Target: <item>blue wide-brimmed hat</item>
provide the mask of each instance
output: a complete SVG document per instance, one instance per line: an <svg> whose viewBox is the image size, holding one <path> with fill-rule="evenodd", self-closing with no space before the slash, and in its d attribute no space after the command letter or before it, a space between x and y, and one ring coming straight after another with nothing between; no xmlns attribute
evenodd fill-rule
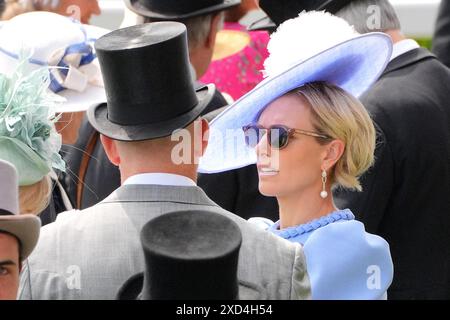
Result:
<svg viewBox="0 0 450 320"><path fill-rule="evenodd" d="M256 155L255 150L246 146L242 127L257 121L259 116L266 106L286 93L305 84L318 81L325 81L338 86L356 97L364 93L379 77L388 63L392 53L392 42L390 36L377 32L360 35L344 20L325 12L310 11L301 13L297 18L285 21L272 35L268 45L269 55L264 64L266 78L256 87L227 108L211 122L208 147L199 164L199 172L212 173L230 170L256 163Z"/></svg>

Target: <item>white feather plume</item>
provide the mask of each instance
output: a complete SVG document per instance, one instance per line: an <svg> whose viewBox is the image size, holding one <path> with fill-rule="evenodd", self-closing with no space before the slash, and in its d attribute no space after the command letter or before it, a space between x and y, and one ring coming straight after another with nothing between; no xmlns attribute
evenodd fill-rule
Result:
<svg viewBox="0 0 450 320"><path fill-rule="evenodd" d="M307 12L303 11L295 18L287 20L278 27L277 31L272 34L268 45L269 57L265 60L263 73L265 77L277 75L292 66L306 60L319 53L338 44L355 37L359 35L352 26L342 19L324 11L311 11Z"/></svg>

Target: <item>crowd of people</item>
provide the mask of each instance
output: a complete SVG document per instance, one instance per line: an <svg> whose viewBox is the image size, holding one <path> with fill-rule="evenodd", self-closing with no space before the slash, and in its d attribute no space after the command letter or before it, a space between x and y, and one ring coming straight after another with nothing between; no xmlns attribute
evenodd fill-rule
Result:
<svg viewBox="0 0 450 320"><path fill-rule="evenodd" d="M433 43L433 54L402 33L398 16L388 0L323 1L319 0L219 0L197 1L167 0L124 0L127 10L138 17L137 24L111 31L88 24L91 16L101 14L96 0L25 1L1 0L0 27L0 299L230 299L319 300L450 299L450 103L450 1L442 0ZM267 15L246 28L241 21L253 10L261 10ZM376 18L368 8L377 6Z"/></svg>

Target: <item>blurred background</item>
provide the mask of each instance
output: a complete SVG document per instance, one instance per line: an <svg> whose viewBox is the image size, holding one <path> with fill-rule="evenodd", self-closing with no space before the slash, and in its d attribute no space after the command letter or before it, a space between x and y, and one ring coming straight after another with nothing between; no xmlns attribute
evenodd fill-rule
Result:
<svg viewBox="0 0 450 320"><path fill-rule="evenodd" d="M438 7L441 0L391 0L398 14L402 24L402 28L406 35L414 38L419 41L422 46L429 47L431 43L431 37L433 33ZM99 16L93 16L90 23L96 25L110 29L115 29L120 26L124 18L124 12L125 6L122 0L98 0L103 14ZM259 16L255 11L255 19Z"/></svg>

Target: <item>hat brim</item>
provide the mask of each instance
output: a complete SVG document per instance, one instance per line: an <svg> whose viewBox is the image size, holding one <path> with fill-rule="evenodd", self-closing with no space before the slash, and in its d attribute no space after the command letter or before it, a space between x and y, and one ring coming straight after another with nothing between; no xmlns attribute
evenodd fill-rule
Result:
<svg viewBox="0 0 450 320"><path fill-rule="evenodd" d="M6 232L15 236L18 238L21 244L21 257L24 261L31 253L36 246L38 241L40 232L41 222L39 218L33 215L29 214L23 214L21 215L14 215L0 216L0 232Z"/></svg>
<svg viewBox="0 0 450 320"><path fill-rule="evenodd" d="M72 90L66 89L57 93L60 96L67 100L55 108L55 113L81 112L85 111L92 105L106 102L106 98L105 89L102 87L91 85L88 84L84 91L80 92Z"/></svg>
<svg viewBox="0 0 450 320"><path fill-rule="evenodd" d="M69 89L65 89L55 94L57 95L66 99L67 100L56 106L55 111L56 113L75 112L85 112L91 105L106 102L106 96L104 87L87 84L86 88L80 92ZM18 60L0 52L2 61L1 64L1 73L10 74L15 71ZM95 26L87 25L83 25L84 31L85 29L87 39L94 40L110 32L110 30ZM98 59L97 58L91 63L98 64ZM36 68L43 67L36 64ZM100 73L100 68L98 65L98 69Z"/></svg>
<svg viewBox="0 0 450 320"><path fill-rule="evenodd" d="M249 33L238 30L232 30L224 29L217 32L215 44L212 58L212 62L218 61L229 58L231 56L235 55L240 52L250 44L251 40Z"/></svg>
<svg viewBox="0 0 450 320"><path fill-rule="evenodd" d="M67 89L57 93L64 98L68 100L56 108L56 112L60 113L69 112L83 112L87 110L92 105L106 102L106 95L104 87L92 85L88 84L85 89L81 92L76 91ZM87 38L91 40L95 40L106 34L110 32L110 30L96 26L90 25L83 25L84 29L85 29ZM98 64L98 59L96 58L93 63ZM98 68L100 73L100 67Z"/></svg>
<svg viewBox="0 0 450 320"><path fill-rule="evenodd" d="M116 296L116 300L137 300L143 288L144 275L143 272L134 275L127 280L125 282L121 287L118 292Z"/></svg>
<svg viewBox="0 0 450 320"><path fill-rule="evenodd" d="M223 3L205 8L200 10L194 11L184 14L173 15L161 14L150 10L141 4L140 4L138 0L125 0L125 3L128 8L135 13L145 17L149 17L154 19L169 20L174 20L190 18L192 17L209 14L215 12L224 10L240 4L241 0L225 0Z"/></svg>
<svg viewBox="0 0 450 320"><path fill-rule="evenodd" d="M98 132L115 140L124 141L138 141L165 137L171 135L175 130L184 128L198 118L209 103L213 97L215 91L215 87L212 83L199 88L196 91L198 102L194 108L187 112L175 118L161 122L135 125L123 125L111 122L108 118L107 109L107 104L94 105L88 109L87 114L88 119L91 124Z"/></svg>
<svg viewBox="0 0 450 320"><path fill-rule="evenodd" d="M242 127L255 121L266 106L273 101L286 93L307 83L318 81L325 81L335 84L354 96L358 97L362 94L379 78L386 66L392 53L392 43L390 37L382 33L371 33L358 36L330 48L310 58L291 67L279 74L265 79L257 86L226 109L211 122L210 126L209 143L204 156L200 159L199 172L204 173L215 173L239 168L256 163L256 154L254 150L246 146Z"/></svg>
<svg viewBox="0 0 450 320"><path fill-rule="evenodd" d="M252 22L251 22L247 28L248 31L265 31L272 32L276 30L277 28L276 24L266 15L266 16Z"/></svg>
<svg viewBox="0 0 450 320"><path fill-rule="evenodd" d="M127 280L123 284L120 288L116 296L116 300L139 300L143 289L144 281L144 273L140 272L132 276ZM254 284L244 281L239 280L239 295L242 295L246 297L252 297L252 299L258 300L267 299L263 289Z"/></svg>

